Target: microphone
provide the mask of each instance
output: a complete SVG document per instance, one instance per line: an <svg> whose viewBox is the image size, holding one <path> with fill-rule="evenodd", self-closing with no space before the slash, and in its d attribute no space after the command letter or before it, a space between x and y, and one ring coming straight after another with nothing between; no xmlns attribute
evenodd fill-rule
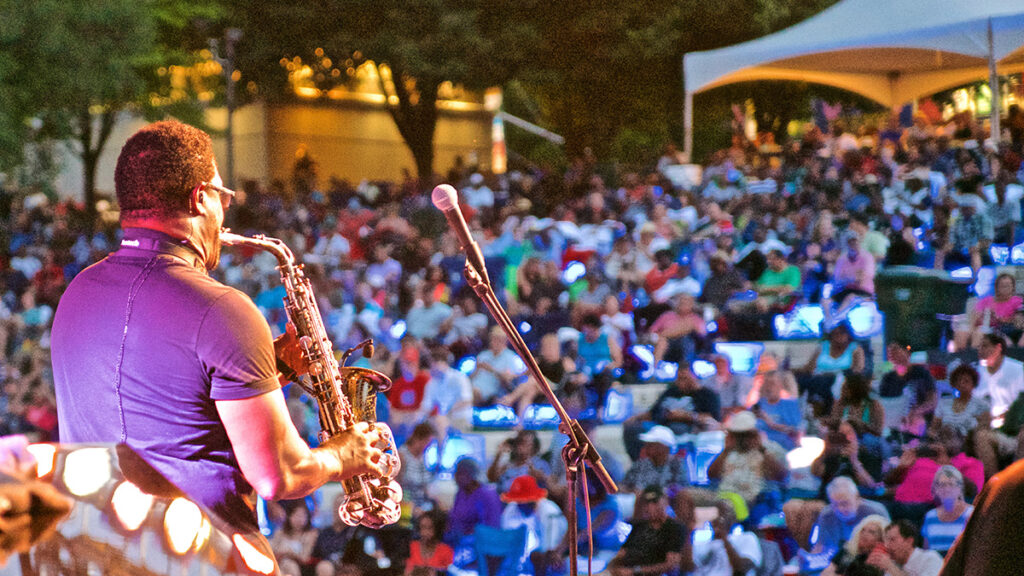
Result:
<svg viewBox="0 0 1024 576"><path fill-rule="evenodd" d="M479 247L472 237L458 203L456 190L448 184L441 184L434 188L431 197L432 202L436 208L442 211L456 235L467 259L467 263L480 277L485 284L490 284L484 263L484 259Z"/></svg>

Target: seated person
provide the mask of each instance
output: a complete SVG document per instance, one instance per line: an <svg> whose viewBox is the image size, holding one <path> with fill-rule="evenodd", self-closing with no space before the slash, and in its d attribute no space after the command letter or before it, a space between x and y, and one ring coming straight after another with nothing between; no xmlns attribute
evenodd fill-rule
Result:
<svg viewBox="0 0 1024 576"><path fill-rule="evenodd" d="M724 309L727 301L738 293L748 289L749 283L745 277L732 266L727 254L720 252L716 252L708 259L711 273L705 281L703 290L700 296L700 302L713 306L719 310Z"/></svg>
<svg viewBox="0 0 1024 576"><path fill-rule="evenodd" d="M976 348L979 344L982 334L992 331L996 331L1013 335L1015 341L1021 337L1020 331L1016 329L1013 323L1015 313L1024 309L1024 298L1017 294L1015 277L1008 273L1000 273L995 280L993 293L978 300L970 316L970 332L956 334L958 348L962 349L969 345Z"/></svg>
<svg viewBox="0 0 1024 576"><path fill-rule="evenodd" d="M762 381L759 400L751 410L758 417L758 429L764 432L766 439L779 445L787 451L796 448L802 431L803 419L799 400L795 398L782 398L782 392L785 386L785 380L793 377L788 371L774 370L765 374Z"/></svg>
<svg viewBox="0 0 1024 576"><path fill-rule="evenodd" d="M430 365L430 379L424 388L424 395L416 414L416 422L423 422L429 417L440 435L446 436L449 426L465 432L472 427L472 410L473 392L469 379L460 371L452 367L453 359L447 348L442 345L435 345L424 360Z"/></svg>
<svg viewBox="0 0 1024 576"><path fill-rule="evenodd" d="M884 535L885 529L889 522L888 518L878 515L869 515L858 522L854 528L850 538L832 559L828 567L822 572L820 576L884 576L885 572L880 568L867 564L867 558L876 547L884 547Z"/></svg>
<svg viewBox="0 0 1024 576"><path fill-rule="evenodd" d="M490 406L499 398L516 388L516 380L521 374L520 370L521 362L517 354L508 347L508 340L503 330L497 326L493 326L490 331L488 337L488 347L476 356L476 368L472 374L471 381L474 397L474 404L478 406Z"/></svg>
<svg viewBox="0 0 1024 576"><path fill-rule="evenodd" d="M965 484L964 477L956 467L949 465L944 465L938 469L934 476L931 488L932 494L940 504L925 514L921 533L925 549L934 550L944 556L964 529L974 509L965 499Z"/></svg>
<svg viewBox="0 0 1024 576"><path fill-rule="evenodd" d="M600 316L596 314L588 314L583 319L580 334L576 341L577 370L589 378L587 386L588 400L588 407L596 407L603 404L604 398L614 379L614 370L622 366L622 352L616 340L603 331Z"/></svg>
<svg viewBox="0 0 1024 576"><path fill-rule="evenodd" d="M624 519L616 499L610 496L591 467L586 470L590 509L590 524L593 535L595 570L599 564L604 565L619 551L624 541L623 530ZM568 531L565 536L559 546L546 554L544 558L534 557L534 575L563 574L569 549ZM585 563L589 548L587 516L584 512L585 501L582 492L578 492L576 501L577 517L577 551L581 564ZM577 489L582 490L582 477Z"/></svg>
<svg viewBox="0 0 1024 576"><path fill-rule="evenodd" d="M675 573L678 569L685 536L682 526L668 516L668 501L661 487L654 485L645 488L636 501L636 518L633 522L633 528L621 549L609 563L608 569L612 576L655 576L667 573Z"/></svg>
<svg viewBox="0 0 1024 576"><path fill-rule="evenodd" d="M948 380L950 384L957 393L954 397L943 398L938 402L935 414L930 427L933 431L943 427L951 428L963 437L967 437L972 431L979 428L983 430L988 428L991 418L991 406L987 397L975 393L979 380L978 371L971 365L963 363L956 366L949 376Z"/></svg>
<svg viewBox="0 0 1024 576"><path fill-rule="evenodd" d="M521 430L514 438L508 439L501 443L490 466L487 471L487 476L489 481L497 484L499 490L505 492L509 490L515 478L524 475L529 475L542 482L546 481L551 472L548 462L540 456L540 441L536 433L531 430Z"/></svg>
<svg viewBox="0 0 1024 576"><path fill-rule="evenodd" d="M405 575L410 576L415 568L426 568L439 571L449 569L454 559L454 551L449 545L441 541L441 537L444 533L446 528L446 515L439 509L433 509L418 516L415 521L417 529L417 538L410 542L409 555L405 565Z"/></svg>
<svg viewBox="0 0 1024 576"><path fill-rule="evenodd" d="M916 436L923 436L935 410L938 399L934 378L924 365L910 363L910 347L903 342L897 340L889 343L886 349L888 358L893 368L882 376L879 387L879 395L884 398L894 398L901 397L905 399L906 410L901 419L901 431Z"/></svg>
<svg viewBox="0 0 1024 576"><path fill-rule="evenodd" d="M838 550L842 543L851 540L853 530L861 520L873 514L889 519L889 513L882 504L862 498L858 492L857 486L850 477L841 476L832 480L826 487L829 504L820 512L816 524L818 541L810 543L815 551Z"/></svg>
<svg viewBox="0 0 1024 576"><path fill-rule="evenodd" d="M583 408L582 386L586 383L586 378L581 374L575 374L575 366L570 358L562 354L560 343L556 333L548 333L541 338L537 362L542 374L546 377L551 387L570 415L576 416ZM507 394L498 400L499 404L515 407L517 415L522 418L528 406L535 403L549 403L542 391L540 386L531 375L527 374L527 378Z"/></svg>
<svg viewBox="0 0 1024 576"><path fill-rule="evenodd" d="M722 492L732 492L742 497L750 511L751 522L755 524L763 516L776 510L778 492L771 489L771 482L780 482L784 480L788 472L784 454L780 456L773 454L763 445L755 416L749 410L736 413L727 420L725 426L727 432L723 451L717 456L708 469L708 477L718 481L718 490Z"/></svg>
<svg viewBox="0 0 1024 576"><path fill-rule="evenodd" d="M870 377L859 374L851 373L846 378L842 385L839 399L833 406L830 415L822 421L830 429L837 429L840 422L849 422L856 432L859 439L863 442L866 436L871 436L877 439L882 437L885 419L884 409L880 402L871 396L871 384Z"/></svg>
<svg viewBox="0 0 1024 576"><path fill-rule="evenodd" d="M789 264L784 253L780 250L775 249L768 251L767 260L768 266L757 280L754 288L758 295L756 302L756 309L761 312L775 311L779 312L788 308L793 297L799 295L801 287L801 275L799 267Z"/></svg>
<svg viewBox="0 0 1024 576"><path fill-rule="evenodd" d="M886 528L883 547L877 547L872 551L867 560L867 564L884 570L886 574L893 575L902 574L908 576L938 576L943 566L943 559L936 551L922 549L916 546L919 535L919 528L908 520L897 520Z"/></svg>
<svg viewBox="0 0 1024 576"><path fill-rule="evenodd" d="M991 220L983 210L979 210L978 206L984 206L984 201L974 194L975 190L966 190L962 196L970 200L959 204L960 215L949 229L948 242L936 253L935 264L936 268L953 269L966 265L970 266L975 276L986 261L990 261L988 251L994 235L994 231ZM965 178L957 182L958 189L963 185L971 186L971 179ZM977 189L980 180L972 185Z"/></svg>
<svg viewBox="0 0 1024 576"><path fill-rule="evenodd" d="M990 400L992 420L989 427L978 427L974 434L974 453L985 463L986 477L990 477L1000 470L1006 459L1018 460L1024 457L1024 364L1006 355L1007 340L1000 333L987 333L982 336L979 348L979 385L975 393Z"/></svg>
<svg viewBox="0 0 1024 576"><path fill-rule="evenodd" d="M657 367L662 360L667 360L681 364L691 364L696 357L698 341L706 335L706 329L704 319L695 309L695 301L692 295L683 294L677 297L674 308L662 314L658 318L650 327L650 333L657 337L654 348L654 357L653 366Z"/></svg>
<svg viewBox="0 0 1024 576"><path fill-rule="evenodd" d="M848 324L840 323L830 330L825 340L811 356L803 368L795 369L800 393L808 392L808 401L820 410L830 409L834 400L833 387L839 375L846 372L862 373L867 365L863 348L853 340L852 331Z"/></svg>
<svg viewBox="0 0 1024 576"><path fill-rule="evenodd" d="M688 477L683 459L671 455L676 446L675 435L672 430L664 426L655 426L638 437L643 444L639 457L627 472L622 483L622 489L638 492L645 486L654 485L674 489L688 484Z"/></svg>
<svg viewBox="0 0 1024 576"><path fill-rule="evenodd" d="M540 487L533 476L523 475L514 479L509 489L502 494L500 499L507 504L502 512L500 527L506 530L512 530L523 526L527 526L527 539L526 554L530 559L533 566L544 564L549 553L557 549L567 533L567 521L558 506L547 498L548 491Z"/></svg>
<svg viewBox="0 0 1024 576"><path fill-rule="evenodd" d="M449 515L444 541L457 549L460 543L465 544L467 538L472 536L477 525L481 524L497 528L499 526L502 509L502 505L498 495L494 488L480 481L480 464L472 457L462 457L456 464L453 476L457 490Z"/></svg>
<svg viewBox="0 0 1024 576"><path fill-rule="evenodd" d="M822 488L837 477L848 476L856 479L858 485L863 488L864 492L870 494L880 485L882 474L882 464L880 459L861 450L858 436L853 426L847 421L842 421L836 430L826 433L824 452L811 464L811 472L820 479ZM823 488L819 496L824 498Z"/></svg>
<svg viewBox="0 0 1024 576"><path fill-rule="evenodd" d="M427 447L437 436L435 429L429 422L422 422L414 427L410 435L399 449L399 456L402 465L397 478L399 483L403 490L403 497L402 506L410 509L414 518L421 510L431 508L434 504L428 493L430 485L435 481L434 475L427 467L424 461L424 455Z"/></svg>
<svg viewBox="0 0 1024 576"><path fill-rule="evenodd" d="M680 369L674 384L666 388L647 412L638 413L625 421L623 425L623 433L627 452L634 461L638 458L640 450L639 434L655 425L667 426L676 434L685 434L718 429L721 416L719 398L714 391L701 387L695 375L690 370Z"/></svg>
<svg viewBox="0 0 1024 576"><path fill-rule="evenodd" d="M671 501L677 520L683 525L685 538L681 554L680 572L697 576L731 576L735 574L747 574L752 570L762 568L767 569L761 543L756 534L741 530L735 533L736 516L731 503L719 499L711 510L715 517L710 521L713 532L711 540L694 542L693 532L701 527L695 502L687 492L679 492ZM781 570L781 554L778 554L779 565L777 569Z"/></svg>
<svg viewBox="0 0 1024 576"><path fill-rule="evenodd" d="M723 355L715 354L710 359L715 368L715 374L703 381L703 385L715 391L719 396L721 406L724 417L747 408L747 401L753 385L752 380L746 375L733 373L731 367L729 358Z"/></svg>
<svg viewBox="0 0 1024 576"><path fill-rule="evenodd" d="M848 234L846 241L846 249L836 262L833 280L835 290L830 299L823 299L822 304L823 310L828 315L832 313L832 304L837 305L836 315L841 316L840 311L848 309L854 302L853 297L873 298L875 291L874 282L876 267L874 257L860 248L860 238L855 234Z"/></svg>

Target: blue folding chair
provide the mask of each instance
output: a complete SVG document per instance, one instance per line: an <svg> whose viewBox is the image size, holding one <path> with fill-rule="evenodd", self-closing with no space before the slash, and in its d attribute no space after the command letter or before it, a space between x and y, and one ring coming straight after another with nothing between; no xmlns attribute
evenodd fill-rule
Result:
<svg viewBox="0 0 1024 576"><path fill-rule="evenodd" d="M483 525L478 525L474 532L474 536L477 559L477 568L479 576L519 576L522 570L526 549L527 530L525 526L512 530L504 530Z"/></svg>

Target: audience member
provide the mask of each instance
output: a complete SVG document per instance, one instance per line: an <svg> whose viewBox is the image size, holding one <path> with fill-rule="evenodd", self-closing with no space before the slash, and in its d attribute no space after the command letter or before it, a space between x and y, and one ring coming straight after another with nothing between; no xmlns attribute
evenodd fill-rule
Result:
<svg viewBox="0 0 1024 576"><path fill-rule="evenodd" d="M609 563L608 570L614 576L655 576L676 571L679 567L683 545L686 536L681 525L668 516L668 500L660 486L653 485L643 489L637 500L636 518L633 522L633 527L622 548Z"/></svg>
<svg viewBox="0 0 1024 576"><path fill-rule="evenodd" d="M943 564L943 558L933 550L926 550L916 546L919 534L917 526L906 520L900 520L891 524L886 528L884 540L884 547L876 547L869 555L867 563L880 569L891 575L920 576L938 576Z"/></svg>

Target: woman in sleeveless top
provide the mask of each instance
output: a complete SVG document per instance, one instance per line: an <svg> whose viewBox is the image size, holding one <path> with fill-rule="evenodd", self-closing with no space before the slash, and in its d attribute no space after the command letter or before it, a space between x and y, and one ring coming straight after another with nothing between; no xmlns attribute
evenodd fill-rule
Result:
<svg viewBox="0 0 1024 576"><path fill-rule="evenodd" d="M801 394L807 392L808 401L815 409L817 415L827 414L834 401L833 385L838 375L845 372L860 373L865 370L865 351L853 341L851 330L847 324L843 323L836 326L830 331L826 340L810 358L803 368L795 372Z"/></svg>

